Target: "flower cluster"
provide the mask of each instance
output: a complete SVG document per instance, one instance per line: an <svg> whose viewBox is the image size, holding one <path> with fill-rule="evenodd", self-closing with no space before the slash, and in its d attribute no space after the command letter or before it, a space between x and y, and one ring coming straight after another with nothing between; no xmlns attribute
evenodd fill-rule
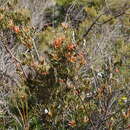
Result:
<svg viewBox="0 0 130 130"><path fill-rule="evenodd" d="M74 50L76 47L73 43L71 43L67 46L67 50L70 51Z"/></svg>
<svg viewBox="0 0 130 130"><path fill-rule="evenodd" d="M55 39L53 43L54 48L60 48L62 44L65 39L65 37L60 37L56 39Z"/></svg>

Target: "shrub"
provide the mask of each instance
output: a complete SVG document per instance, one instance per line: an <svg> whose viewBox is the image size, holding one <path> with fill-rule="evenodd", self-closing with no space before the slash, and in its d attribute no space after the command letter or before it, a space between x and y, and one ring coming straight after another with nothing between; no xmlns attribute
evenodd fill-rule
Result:
<svg viewBox="0 0 130 130"><path fill-rule="evenodd" d="M77 6L82 4L84 12L86 10L87 15L79 24L77 28L71 27L71 19L61 23L55 27L47 27L44 31L38 32L30 23L30 18L25 14L26 10L14 10L8 7L0 9L0 20L1 34L0 43L6 53L12 58L14 62L10 62L18 69L11 70L18 74L12 79L18 78L18 83L14 79L15 85L6 84L5 79L7 76L2 72L4 80L1 83L2 90L12 91L7 98L0 96L4 99L0 103L1 115L0 119L6 123L1 123L1 128L6 129L35 129L41 130L44 129L117 129L129 127L128 120L130 116L129 103L129 92L130 94L129 83L129 25L127 17L127 5L124 4L124 10L118 10L119 8L113 6L110 8L103 9L103 5L108 4L101 1L94 0L92 1L87 1L87 4L83 5L84 1L75 4ZM62 4L67 9L72 1L57 1L58 4ZM13 44L12 46L16 45L18 49L23 50L15 54L9 44Z"/></svg>

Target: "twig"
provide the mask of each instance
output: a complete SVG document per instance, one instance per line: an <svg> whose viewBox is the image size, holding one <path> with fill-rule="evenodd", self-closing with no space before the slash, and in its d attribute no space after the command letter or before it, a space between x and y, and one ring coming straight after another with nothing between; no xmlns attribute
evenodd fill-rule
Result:
<svg viewBox="0 0 130 130"><path fill-rule="evenodd" d="M21 61L14 56L10 50L5 44L4 46L6 50L16 62L18 62L23 73L26 79L27 79L27 76L22 66Z"/></svg>
<svg viewBox="0 0 130 130"><path fill-rule="evenodd" d="M92 29L96 23L103 14L102 14L98 16L90 26L83 35L83 38L85 38ZM106 23L111 21L112 20L114 19L112 18L117 18L123 15L124 15L126 10L130 8L128 6L127 9L126 7L124 11L121 11L123 12L115 16L114 17L107 20L102 23L101 24L101 25L106 24Z"/></svg>
<svg viewBox="0 0 130 130"><path fill-rule="evenodd" d="M32 44L33 42L33 46L35 50L38 60L40 61L40 56L38 52L37 48L35 44L34 39L33 40Z"/></svg>
<svg viewBox="0 0 130 130"><path fill-rule="evenodd" d="M113 18L117 18L125 14L125 11L121 13L107 20L100 24L102 25L107 23L113 20Z"/></svg>
<svg viewBox="0 0 130 130"><path fill-rule="evenodd" d="M86 31L83 36L84 39L92 29L93 27L99 19L103 14L102 14L98 16L90 26Z"/></svg>

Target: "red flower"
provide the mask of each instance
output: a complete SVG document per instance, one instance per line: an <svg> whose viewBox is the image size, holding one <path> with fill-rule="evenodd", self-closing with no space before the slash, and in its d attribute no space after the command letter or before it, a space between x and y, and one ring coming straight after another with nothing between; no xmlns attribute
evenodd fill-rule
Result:
<svg viewBox="0 0 130 130"><path fill-rule="evenodd" d="M15 32L16 33L18 33L20 31L19 26L14 26L13 29Z"/></svg>
<svg viewBox="0 0 130 130"><path fill-rule="evenodd" d="M58 38L53 42L54 48L60 48L60 47L65 39L64 37L59 37L61 38Z"/></svg>
<svg viewBox="0 0 130 130"><path fill-rule="evenodd" d="M69 51L74 50L75 46L75 45L71 43L71 44L68 45L67 48Z"/></svg>

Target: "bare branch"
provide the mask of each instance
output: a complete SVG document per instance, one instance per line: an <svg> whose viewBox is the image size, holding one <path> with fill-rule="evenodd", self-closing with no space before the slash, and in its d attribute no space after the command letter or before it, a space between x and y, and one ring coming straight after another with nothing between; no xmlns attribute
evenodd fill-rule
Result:
<svg viewBox="0 0 130 130"><path fill-rule="evenodd" d="M26 79L27 79L27 76L25 71L24 70L20 60L15 57L10 50L5 44L4 46L6 50L16 62L18 62L23 73Z"/></svg>
<svg viewBox="0 0 130 130"><path fill-rule="evenodd" d="M92 29L96 23L103 14L102 14L98 16L90 26L86 31L83 36L84 39Z"/></svg>

